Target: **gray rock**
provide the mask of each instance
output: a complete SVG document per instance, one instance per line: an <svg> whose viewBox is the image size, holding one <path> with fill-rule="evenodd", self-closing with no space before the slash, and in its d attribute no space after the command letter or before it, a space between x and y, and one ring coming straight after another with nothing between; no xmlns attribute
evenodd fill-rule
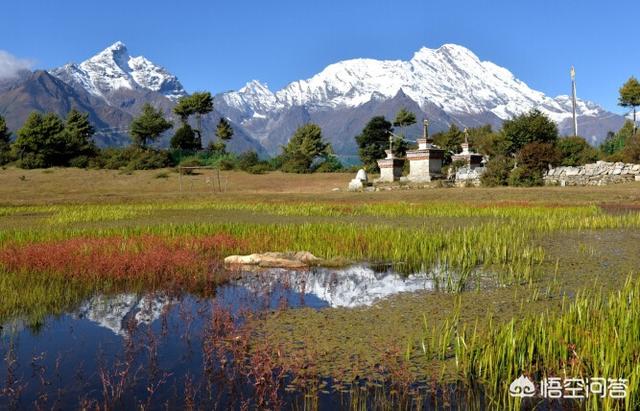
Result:
<svg viewBox="0 0 640 411"><path fill-rule="evenodd" d="M269 268L305 268L311 265L318 264L321 260L310 253L305 251L301 251L294 254L288 253L281 253L269 252L261 254L239 255L235 255L229 256L224 259L224 263L229 266L248 265Z"/></svg>

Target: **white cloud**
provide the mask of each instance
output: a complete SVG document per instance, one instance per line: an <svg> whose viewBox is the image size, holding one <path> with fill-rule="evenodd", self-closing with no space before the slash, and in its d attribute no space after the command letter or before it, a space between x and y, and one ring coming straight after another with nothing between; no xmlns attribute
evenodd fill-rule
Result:
<svg viewBox="0 0 640 411"><path fill-rule="evenodd" d="M25 70L30 70L34 63L32 60L18 58L7 52L3 50L0 50L0 79L7 79L15 77L20 71Z"/></svg>

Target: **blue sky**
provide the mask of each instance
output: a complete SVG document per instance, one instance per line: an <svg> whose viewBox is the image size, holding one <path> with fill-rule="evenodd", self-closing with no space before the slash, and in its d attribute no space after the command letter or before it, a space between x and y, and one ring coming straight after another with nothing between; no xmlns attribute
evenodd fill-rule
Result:
<svg viewBox="0 0 640 411"><path fill-rule="evenodd" d="M408 59L422 46L434 48L446 43L457 43L469 48L481 58L505 67L530 86L549 95L568 94L570 88L568 71L571 64L576 65L579 97L592 100L615 112L624 112L616 105L618 88L631 74L640 77L640 33L638 29L638 7L627 1L558 0L428 1L411 0L401 1L377 0L274 1L138 0L100 2L83 0L7 1L2 7L3 18L0 27L0 48L19 58L32 60L39 69L55 67L70 61L79 62L118 40L124 41L133 55L144 55L177 75L188 90L209 90L215 93L240 87L253 78L264 81L274 90L294 80L310 77L329 64L346 58L365 57L385 59Z"/></svg>

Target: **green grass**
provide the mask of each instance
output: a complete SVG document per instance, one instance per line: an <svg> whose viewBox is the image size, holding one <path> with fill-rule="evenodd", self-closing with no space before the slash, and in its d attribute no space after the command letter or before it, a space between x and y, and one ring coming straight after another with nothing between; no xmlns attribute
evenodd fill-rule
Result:
<svg viewBox="0 0 640 411"><path fill-rule="evenodd" d="M459 325L456 316L452 319L451 335L445 336L444 351L448 348L449 340L453 340L457 368L464 379L470 383L480 383L487 391L488 396L498 407L513 406L513 401L508 394L508 384L522 374L528 375L535 382L547 377L583 377L626 378L629 390L625 401L615 401L608 397L602 400L594 396L587 403L588 409L638 409L640 405L640 393L638 389L640 382L640 282L630 276L621 290L605 295L595 287L576 296L573 302L563 298L563 309L558 313L548 311L530 314L521 319L513 319L505 324L490 323L485 333L479 333L477 326L472 329Z"/></svg>

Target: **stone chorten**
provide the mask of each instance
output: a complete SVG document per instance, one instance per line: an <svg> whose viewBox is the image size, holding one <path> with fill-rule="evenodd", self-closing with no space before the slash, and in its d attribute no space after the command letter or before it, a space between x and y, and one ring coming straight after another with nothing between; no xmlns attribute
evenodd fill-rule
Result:
<svg viewBox="0 0 640 411"><path fill-rule="evenodd" d="M464 143L461 144L462 152L451 157L452 161L465 161L465 162L469 169L474 169L480 167L482 167L483 155L474 152L470 150L470 145L468 139L468 132L466 128L464 131L465 138Z"/></svg>
<svg viewBox="0 0 640 411"><path fill-rule="evenodd" d="M392 182L400 180L402 176L403 167L404 163L404 158L396 157L393 152L393 148L392 144L393 140L393 135L390 135L389 141L390 145L388 150L385 150L386 158L378 160L377 162L380 169L380 178L376 181L381 182Z"/></svg>
<svg viewBox="0 0 640 411"><path fill-rule="evenodd" d="M417 150L407 151L407 159L410 163L410 172L408 176L408 180L414 182L428 182L442 177L441 171L443 163L444 154L444 150L433 144L433 140L429 137L428 128L428 120L424 120L423 125L423 137L417 140L418 146Z"/></svg>

